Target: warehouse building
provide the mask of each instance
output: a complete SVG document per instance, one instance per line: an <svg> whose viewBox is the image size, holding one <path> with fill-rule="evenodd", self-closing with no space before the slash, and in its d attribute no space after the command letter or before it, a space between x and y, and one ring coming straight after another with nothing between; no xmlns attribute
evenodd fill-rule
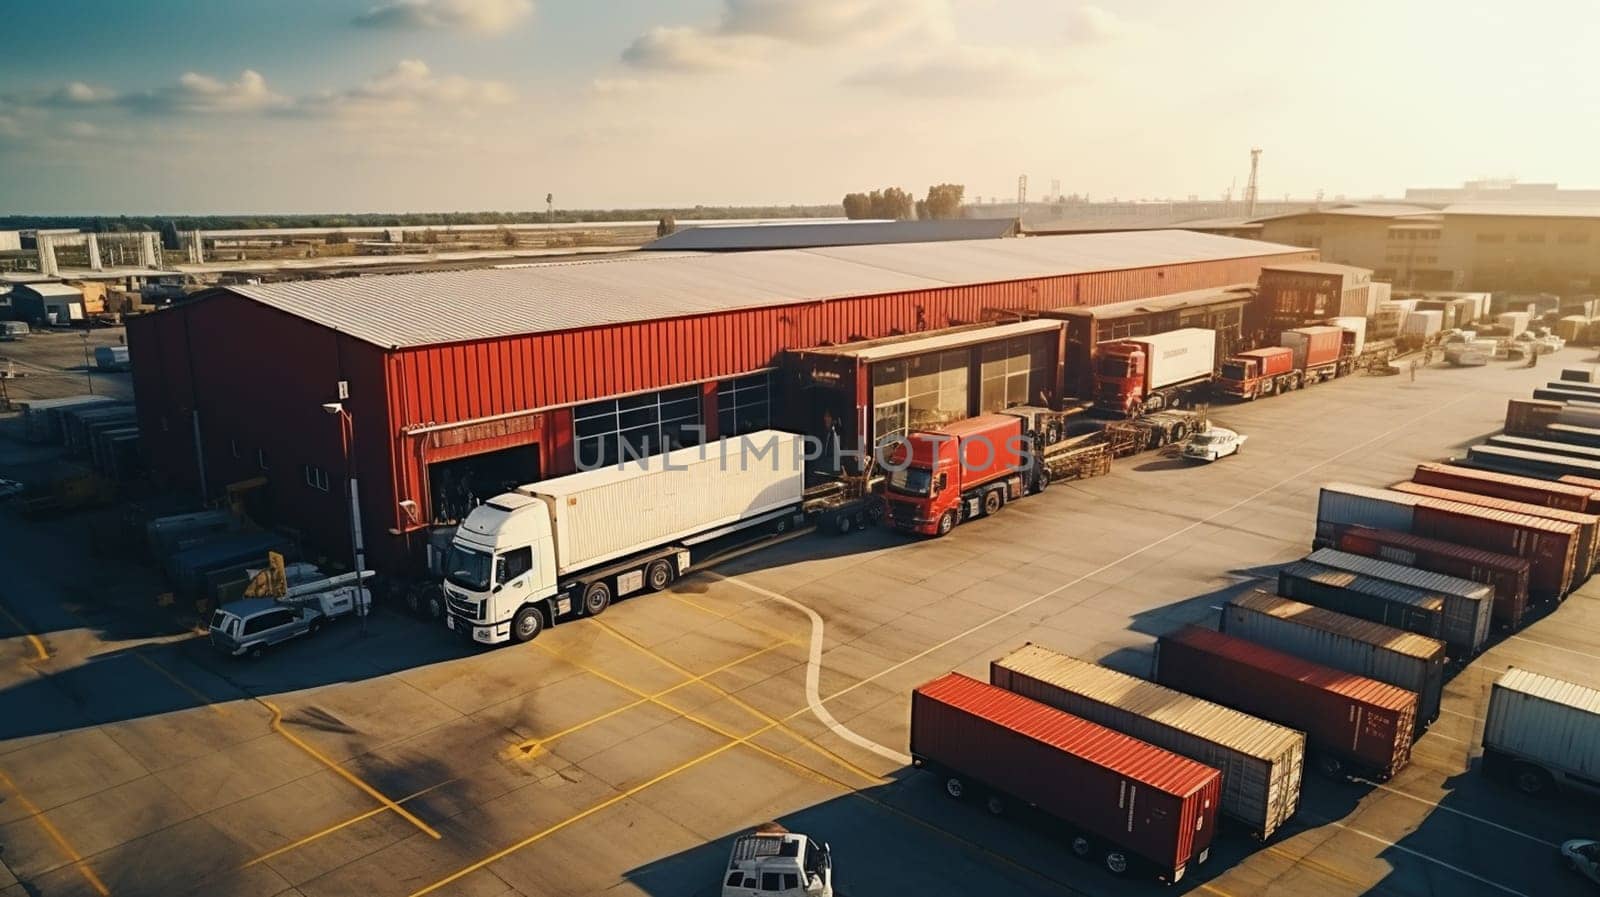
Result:
<svg viewBox="0 0 1600 897"><path fill-rule="evenodd" d="M935 411L957 417L1059 388L1063 340L1035 321L1026 334L1003 329L1050 309L1091 305L1253 281L1268 264L1316 259L1305 249L1175 230L1146 232L709 254L662 255L572 263L221 287L128 323L140 423L152 470L173 487L218 496L234 485L254 484L245 503L265 522L292 527L332 553L347 541L343 491L347 471L359 478L363 528L370 554L381 569L396 570L419 555L429 526L457 519L474 503L510 485L563 474L640 449L652 450L772 425L823 435L840 420L884 422L885 432L911 424L911 389L936 383ZM787 362L807 350L888 338L904 347L853 359L866 378L829 409L797 402L785 377L827 376ZM868 365L905 360L898 387L906 393L904 423L863 396L880 384ZM894 390L890 363L880 385Z"/></svg>

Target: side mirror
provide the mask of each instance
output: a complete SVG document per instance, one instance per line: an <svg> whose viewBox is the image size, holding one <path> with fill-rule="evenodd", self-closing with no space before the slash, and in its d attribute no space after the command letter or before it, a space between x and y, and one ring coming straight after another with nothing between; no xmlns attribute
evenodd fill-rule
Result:
<svg viewBox="0 0 1600 897"><path fill-rule="evenodd" d="M505 583L501 582L502 583L497 583L491 588L491 593L497 593L501 591L504 587Z"/></svg>

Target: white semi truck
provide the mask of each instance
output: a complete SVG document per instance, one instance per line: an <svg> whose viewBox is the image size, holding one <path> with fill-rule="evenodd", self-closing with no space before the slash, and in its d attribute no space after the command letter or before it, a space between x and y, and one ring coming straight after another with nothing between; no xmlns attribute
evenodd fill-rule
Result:
<svg viewBox="0 0 1600 897"><path fill-rule="evenodd" d="M526 642L562 618L603 613L614 599L642 591L660 591L692 567L696 545L760 525L782 532L799 522L806 505L803 444L798 435L768 430L518 487L474 509L459 526L447 556L443 588L448 626L480 643Z"/></svg>

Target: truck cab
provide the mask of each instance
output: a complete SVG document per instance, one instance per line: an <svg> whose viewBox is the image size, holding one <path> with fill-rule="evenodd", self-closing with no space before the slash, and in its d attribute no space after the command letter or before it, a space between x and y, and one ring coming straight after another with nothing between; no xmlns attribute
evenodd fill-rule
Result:
<svg viewBox="0 0 1600 897"><path fill-rule="evenodd" d="M523 642L570 609L570 599L552 600L557 587L551 523L536 497L507 492L473 509L457 530L445 559L443 588L447 626L470 636L474 642L495 644L515 638ZM534 618L518 612L527 604L544 615Z"/></svg>
<svg viewBox="0 0 1600 897"><path fill-rule="evenodd" d="M890 522L899 530L942 537L961 521L998 512L1007 500L1022 496L1024 464L1028 453L1022 418L998 412L952 423L940 429L910 432L891 454L885 486L885 497Z"/></svg>
<svg viewBox="0 0 1600 897"><path fill-rule="evenodd" d="M1095 374L1095 402L1099 407L1129 416L1135 416L1134 409L1142 403L1147 369L1146 353L1140 344L1128 341L1115 341L1101 344L1096 351Z"/></svg>
<svg viewBox="0 0 1600 897"><path fill-rule="evenodd" d="M817 842L802 834L779 831L759 831L741 836L735 840L721 890L722 897L834 897L831 851L827 844Z"/></svg>
<svg viewBox="0 0 1600 897"><path fill-rule="evenodd" d="M1292 350L1284 347L1270 347L1240 352L1226 359L1221 366L1218 388L1225 395L1247 400L1296 388L1300 381L1295 370Z"/></svg>

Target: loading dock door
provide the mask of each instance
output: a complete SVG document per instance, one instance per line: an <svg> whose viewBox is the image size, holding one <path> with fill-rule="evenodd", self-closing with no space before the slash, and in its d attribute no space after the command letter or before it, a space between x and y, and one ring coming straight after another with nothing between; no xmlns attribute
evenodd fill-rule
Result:
<svg viewBox="0 0 1600 897"><path fill-rule="evenodd" d="M532 444L428 464L428 476L433 524L452 524L460 521L475 507L488 499L540 478L539 446Z"/></svg>

